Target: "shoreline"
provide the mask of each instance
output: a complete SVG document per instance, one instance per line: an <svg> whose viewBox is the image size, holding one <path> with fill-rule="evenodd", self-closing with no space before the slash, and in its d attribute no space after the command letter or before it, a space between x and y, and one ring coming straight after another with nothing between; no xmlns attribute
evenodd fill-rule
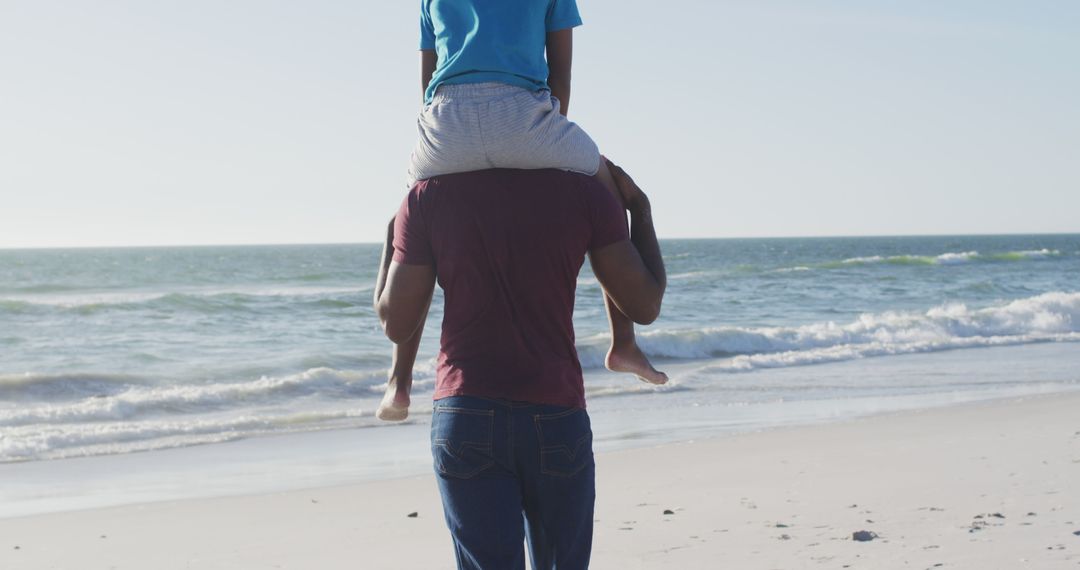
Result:
<svg viewBox="0 0 1080 570"><path fill-rule="evenodd" d="M427 418L414 423L384 426L383 436L374 440L358 440L356 428L280 434L144 452L0 464L0 480L4 480L7 493L0 494L0 521L28 517L154 504L258 496L408 479L431 474ZM943 399L924 394L878 398L857 398L823 403L816 401L781 401L751 406L693 406L674 422L612 437L611 430L624 430L627 424L643 426L656 418L647 407L598 416L593 408L594 451L598 455L724 440L728 438L846 424L881 417L989 405L1016 400L1080 396L1079 388L1067 384L1050 386L1046 391L953 394ZM724 426L704 418L721 413L734 425Z"/></svg>
<svg viewBox="0 0 1080 570"><path fill-rule="evenodd" d="M856 378L869 389L844 398L758 399L743 403L726 401L722 393L713 395L672 385L610 396L589 397L596 453L645 448L785 429L825 425L914 410L929 410L1051 394L1066 394L1080 392L1080 380L1069 380L1080 355L1057 343L912 354L828 363L807 367L756 370L751 374L734 376L716 389L745 391L756 386L783 384L809 387L832 384L838 378ZM429 418L422 402L406 423L267 434L215 443L181 446L145 452L129 452L0 464L0 519L140 504L266 494L416 476L430 473ZM978 377L983 390L918 390L908 393L874 390L873 384L907 382L922 385L925 381L904 378L928 378L957 384L965 377ZM708 361L679 363L674 376L693 375L697 367L710 365ZM1045 362L1032 368L1033 359ZM1011 379L1029 377L1019 384Z"/></svg>
<svg viewBox="0 0 1080 570"><path fill-rule="evenodd" d="M593 568L767 568L796 566L869 568L920 567L964 568L1010 561L1010 567L1054 568L1080 565L1080 502L1068 482L1080 480L1080 394L1062 393L883 414L822 424L786 427L597 454L597 505ZM358 564L378 568L451 568L453 558L432 474L261 494L158 502L0 519L0 568L201 567L353 568ZM851 541L853 531L875 532L879 538L866 544Z"/></svg>

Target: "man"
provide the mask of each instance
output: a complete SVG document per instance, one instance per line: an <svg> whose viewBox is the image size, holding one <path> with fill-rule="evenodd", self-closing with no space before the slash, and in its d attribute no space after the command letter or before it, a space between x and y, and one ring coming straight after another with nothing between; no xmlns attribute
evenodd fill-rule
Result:
<svg viewBox="0 0 1080 570"><path fill-rule="evenodd" d="M646 195L621 168L609 163L632 226L628 237L623 206L591 177L554 170L491 170L442 176L418 183L406 197L388 233L375 294L377 312L388 337L399 346L419 334L437 278L446 295L432 419L431 446L443 505L460 569L504 570L525 568L523 541L527 538L534 568L568 570L588 568L595 492L591 429L585 403L581 369L574 346L572 318L577 276L587 252L599 283L623 313L639 324L649 324L659 315L666 277Z"/></svg>

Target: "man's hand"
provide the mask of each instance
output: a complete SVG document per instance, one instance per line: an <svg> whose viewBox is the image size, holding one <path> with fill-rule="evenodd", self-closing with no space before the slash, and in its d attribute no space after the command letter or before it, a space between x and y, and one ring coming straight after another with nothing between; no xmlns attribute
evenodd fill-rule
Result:
<svg viewBox="0 0 1080 570"><path fill-rule="evenodd" d="M606 292L622 313L638 324L649 324L658 317L666 284L666 274L651 215L651 207L647 196L625 171L605 158L626 209L630 212L630 224L631 242L621 241L590 252L590 258L594 273Z"/></svg>
<svg viewBox="0 0 1080 570"><path fill-rule="evenodd" d="M619 192L622 203L627 210L633 212L641 212L649 208L649 202L647 197L641 189L623 169L605 157L604 157Z"/></svg>

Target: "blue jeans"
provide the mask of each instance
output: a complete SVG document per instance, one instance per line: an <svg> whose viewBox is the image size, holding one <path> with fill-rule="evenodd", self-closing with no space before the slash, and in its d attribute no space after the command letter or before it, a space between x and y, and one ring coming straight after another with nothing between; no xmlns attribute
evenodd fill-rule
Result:
<svg viewBox="0 0 1080 570"><path fill-rule="evenodd" d="M582 570L588 567L591 552L595 481L590 420L584 409L510 402L463 396L442 398L434 404L431 433L432 453L446 521L452 536L459 570L525 570L524 543L526 539L535 570Z"/></svg>

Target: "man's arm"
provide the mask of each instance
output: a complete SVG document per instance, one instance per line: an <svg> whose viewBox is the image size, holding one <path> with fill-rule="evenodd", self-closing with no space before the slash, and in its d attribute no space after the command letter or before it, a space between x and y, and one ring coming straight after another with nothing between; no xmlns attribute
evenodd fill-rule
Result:
<svg viewBox="0 0 1080 570"><path fill-rule="evenodd" d="M420 49L420 74L422 89L421 94L423 99L435 71L437 63L437 54L435 50L431 49Z"/></svg>
<svg viewBox="0 0 1080 570"><path fill-rule="evenodd" d="M608 161L608 166L614 178L624 204L630 215L631 242L621 241L590 252L590 259L594 274L607 293L624 314L638 324L650 324L659 316L664 292L666 288L666 272L656 236L651 214L651 206L648 198L623 169Z"/></svg>
<svg viewBox="0 0 1080 570"><path fill-rule="evenodd" d="M570 101L571 87L572 52L572 27L547 33L546 38L546 50L549 69L548 84L554 97L558 98L561 104L560 109L561 114L567 115Z"/></svg>
<svg viewBox="0 0 1080 570"><path fill-rule="evenodd" d="M387 234L374 293L374 306L386 335L394 344L402 344L412 339L422 325L435 285L435 270L433 266L399 264L393 260L393 241L395 220L391 220L387 230Z"/></svg>

